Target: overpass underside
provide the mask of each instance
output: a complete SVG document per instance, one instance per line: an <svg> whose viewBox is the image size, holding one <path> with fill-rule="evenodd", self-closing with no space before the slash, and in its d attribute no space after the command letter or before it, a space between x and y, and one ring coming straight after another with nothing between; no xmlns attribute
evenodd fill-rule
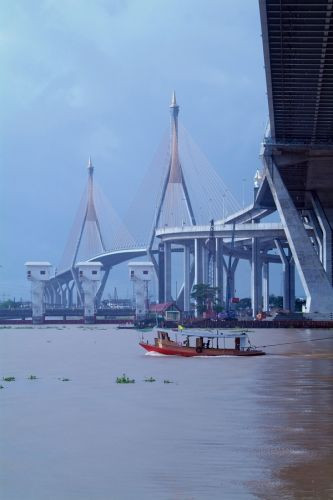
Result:
<svg viewBox="0 0 333 500"><path fill-rule="evenodd" d="M333 196L333 0L298 0L259 0L260 8L270 121L270 126L263 145L264 177L256 199L257 207L277 207L307 298L307 311L328 313L333 311L333 273L332 258ZM314 236L308 237L303 223L310 223L314 230Z"/></svg>

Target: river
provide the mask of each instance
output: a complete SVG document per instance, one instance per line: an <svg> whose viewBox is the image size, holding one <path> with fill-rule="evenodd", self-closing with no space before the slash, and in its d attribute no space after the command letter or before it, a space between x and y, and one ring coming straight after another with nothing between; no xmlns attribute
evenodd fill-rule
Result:
<svg viewBox="0 0 333 500"><path fill-rule="evenodd" d="M1 382L0 399L0 499L5 500L128 500L291 499L333 499L332 463L333 361L333 340L266 347L267 356L248 358L227 357L215 358L185 358L147 355L138 344L138 333L100 325L96 326L61 326L9 327L0 329L0 377L14 376L16 381ZM333 336L333 330L313 330L281 329L249 331L251 341L257 346ZM135 380L135 384L117 385L114 379L124 373ZM145 377L154 377L156 382L144 382Z"/></svg>

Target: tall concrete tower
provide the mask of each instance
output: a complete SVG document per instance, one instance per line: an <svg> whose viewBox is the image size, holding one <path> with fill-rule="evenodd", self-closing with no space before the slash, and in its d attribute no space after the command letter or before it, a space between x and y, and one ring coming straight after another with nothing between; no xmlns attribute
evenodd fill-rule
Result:
<svg viewBox="0 0 333 500"><path fill-rule="evenodd" d="M196 225L195 219L180 161L178 143L178 123L179 105L177 104L175 92L173 92L170 107L170 116L171 120L170 127L170 148L169 167L165 179L159 205L156 214L155 225L151 240L151 246L154 239L155 229L159 227L170 226Z"/></svg>
<svg viewBox="0 0 333 500"><path fill-rule="evenodd" d="M156 214L155 223L151 235L149 246L149 252L154 263L156 272L158 273L159 293L159 303L172 300L171 293L171 244L166 243L159 246L158 266L151 251L154 244L156 229L167 226L176 227L191 226L196 224L196 222L184 176L179 155L178 140L178 121L179 107L176 100L175 92L173 92L170 107L170 152L168 169L166 174L160 199Z"/></svg>
<svg viewBox="0 0 333 500"><path fill-rule="evenodd" d="M79 236L75 248L72 260L72 265L73 267L78 260L85 260L90 258L95 255L103 253L106 249L101 230L100 225L95 206L94 195L94 180L93 176L94 172L94 168L90 156L87 169L88 173L87 199L85 213L80 229Z"/></svg>
<svg viewBox="0 0 333 500"><path fill-rule="evenodd" d="M168 181L171 183L182 183L182 173L179 159L178 144L178 122L179 106L177 105L175 92L173 92L172 99L170 106L171 122L171 162L169 170L169 177Z"/></svg>

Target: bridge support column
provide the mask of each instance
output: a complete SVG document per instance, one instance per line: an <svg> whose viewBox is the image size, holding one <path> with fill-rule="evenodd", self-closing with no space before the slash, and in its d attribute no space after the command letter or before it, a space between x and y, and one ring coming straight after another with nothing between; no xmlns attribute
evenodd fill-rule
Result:
<svg viewBox="0 0 333 500"><path fill-rule="evenodd" d="M49 306L51 301L50 298L50 294L49 289L47 285L47 283L44 288L44 294L43 301L45 305L45 307Z"/></svg>
<svg viewBox="0 0 333 500"><path fill-rule="evenodd" d="M263 311L268 312L269 310L269 262L264 260L262 270L262 274L263 302Z"/></svg>
<svg viewBox="0 0 333 500"><path fill-rule="evenodd" d="M202 250L202 243L200 239L196 238L195 237L194 244L194 285L197 285L202 283L203 279L203 271ZM195 317L196 315L197 317L198 313L197 307L195 309Z"/></svg>
<svg viewBox="0 0 333 500"><path fill-rule="evenodd" d="M228 274L228 268L225 259L223 255L223 245L222 247L222 281L223 285L222 296L222 300L226 306L226 310L228 310L228 305L227 303L228 299L227 294L228 296L228 279L229 281Z"/></svg>
<svg viewBox="0 0 333 500"><path fill-rule="evenodd" d="M239 258L234 258L234 260L231 266L229 282L229 300L235 296L235 291L236 293L235 286L235 275L237 267L239 260Z"/></svg>
<svg viewBox="0 0 333 500"><path fill-rule="evenodd" d="M314 234L313 238L311 235L310 240L315 247L316 251L316 252L319 257L320 262L323 263L323 251L322 232L314 211L310 210L305 210L301 212L304 219L304 214L309 221L310 224L313 228Z"/></svg>
<svg viewBox="0 0 333 500"><path fill-rule="evenodd" d="M194 279L194 285L196 285L202 283L203 278L202 259L202 244L200 239L196 238L194 241L194 263L195 267L194 272L195 270Z"/></svg>
<svg viewBox="0 0 333 500"><path fill-rule="evenodd" d="M71 271L72 277L74 281L76 289L76 303L77 307L80 307L84 305L84 294L80 280L79 281L78 270L72 266Z"/></svg>
<svg viewBox="0 0 333 500"><path fill-rule="evenodd" d="M202 276L202 282L207 285L210 284L209 281L209 252L207 247L203 244L202 247L202 252L203 264L202 271L203 269Z"/></svg>
<svg viewBox="0 0 333 500"><path fill-rule="evenodd" d="M190 249L188 245L184 245L184 287L183 291L184 303L184 312L189 312L190 310Z"/></svg>
<svg viewBox="0 0 333 500"><path fill-rule="evenodd" d="M278 169L274 163L273 158L266 152L263 158L265 167L265 173L274 201L282 222L286 235L307 299L306 301L305 312L310 313L331 313L333 310L333 289L327 275L311 242L298 212L285 186Z"/></svg>
<svg viewBox="0 0 333 500"><path fill-rule="evenodd" d="M283 308L292 312L293 312L295 308L295 268L292 255L289 251L289 255L286 254L279 240L275 240L275 244L280 256L282 264L283 272Z"/></svg>
<svg viewBox="0 0 333 500"><path fill-rule="evenodd" d="M111 267L107 267L104 271L103 277L100 284L99 288L96 294L96 307L99 307L102 297L107 281L110 271Z"/></svg>
<svg viewBox="0 0 333 500"><path fill-rule="evenodd" d="M165 267L164 262L164 244L160 244L158 247L158 302L160 303L164 303L165 301L165 288L164 271Z"/></svg>
<svg viewBox="0 0 333 500"><path fill-rule="evenodd" d="M65 284L59 284L60 289L61 303L62 308L66 308L67 304L67 300L66 293L67 285Z"/></svg>
<svg viewBox="0 0 333 500"><path fill-rule="evenodd" d="M216 296L218 305L223 306L223 265L222 261L223 257L222 252L223 244L223 240L220 238L215 238L215 256L216 254L215 263L215 267L214 271L215 275L215 286L218 288Z"/></svg>
<svg viewBox="0 0 333 500"><path fill-rule="evenodd" d="M172 301L171 284L171 243L165 241L164 246L164 270L165 292L165 302L167 302Z"/></svg>
<svg viewBox="0 0 333 500"><path fill-rule="evenodd" d="M49 304L52 308L54 305L54 294L52 286L49 282L47 285L49 300Z"/></svg>
<svg viewBox="0 0 333 500"><path fill-rule="evenodd" d="M252 238L252 249L251 272L251 295L252 315L254 319L261 309L262 295L262 277L261 260L259 250L259 242L258 238Z"/></svg>
<svg viewBox="0 0 333 500"><path fill-rule="evenodd" d="M72 284L68 286L68 305L70 308L73 307L73 290L75 285L73 281Z"/></svg>
<svg viewBox="0 0 333 500"><path fill-rule="evenodd" d="M312 205L322 233L322 264L326 272L328 278L332 286L333 284L333 268L332 261L333 253L332 248L333 244L332 233L332 229L328 221L325 213L322 207L319 199L316 193L312 193L311 196Z"/></svg>
<svg viewBox="0 0 333 500"><path fill-rule="evenodd" d="M292 255L290 256L289 265L289 286L290 306L290 311L293 312L295 311L295 302L296 298L295 293L295 264Z"/></svg>
<svg viewBox="0 0 333 500"><path fill-rule="evenodd" d="M54 305L59 307L61 304L61 296L59 287L59 283L57 282L52 284L53 288L54 296Z"/></svg>

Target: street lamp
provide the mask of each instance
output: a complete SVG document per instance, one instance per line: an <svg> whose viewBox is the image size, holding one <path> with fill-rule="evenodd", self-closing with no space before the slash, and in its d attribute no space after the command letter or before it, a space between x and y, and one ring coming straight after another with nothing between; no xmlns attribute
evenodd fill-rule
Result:
<svg viewBox="0 0 333 500"><path fill-rule="evenodd" d="M244 209L245 205L245 186L246 178L243 178L242 181L242 206Z"/></svg>
<svg viewBox="0 0 333 500"><path fill-rule="evenodd" d="M223 222L225 218L225 199L226 195L225 191L222 195L223 207Z"/></svg>

